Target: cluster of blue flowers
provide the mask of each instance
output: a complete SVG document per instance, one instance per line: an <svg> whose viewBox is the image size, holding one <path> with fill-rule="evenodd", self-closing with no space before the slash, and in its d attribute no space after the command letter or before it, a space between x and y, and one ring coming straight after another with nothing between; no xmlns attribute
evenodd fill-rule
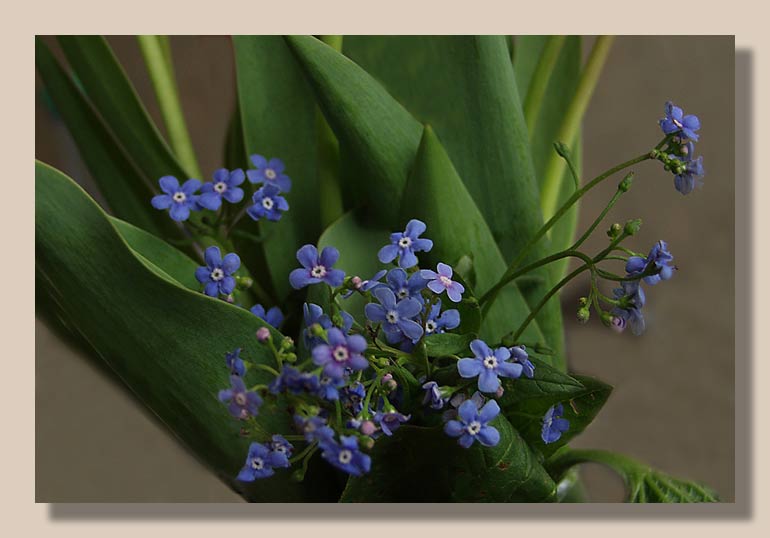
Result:
<svg viewBox="0 0 770 538"><path fill-rule="evenodd" d="M251 481L272 476L275 470L303 460L298 476L303 476L308 460L316 451L331 465L355 477L370 471L372 458L367 453L378 439L391 436L414 416L430 423L432 415L443 424L444 432L466 449L476 442L483 446L496 446L501 434L492 424L501 411L496 399L504 393L502 378L534 377L535 369L524 346L491 348L478 338L470 344L471 357L457 359L455 386L441 385L428 372L409 364L408 357L427 337L460 327L460 312L453 308L442 309L442 299L459 304L466 290L449 265L439 262L435 270L419 269L416 253L431 251L433 242L421 237L427 227L419 220L410 220L404 232L392 234L390 243L381 249L378 256L382 263L396 265L382 270L368 280L348 276L335 266L340 256L336 248L328 246L319 251L314 245L305 245L296 252L300 266L289 275L290 284L297 289L319 284L330 289L327 310L311 302L304 303L301 360L290 337L278 337L266 326L257 330L257 339L275 360L275 367L243 359L239 348L225 355L231 386L218 394L232 416L241 421L255 420L265 399L283 397L291 410L296 431L251 444L239 481ZM231 294L238 264L234 253L222 258L214 246L206 252L206 265L195 273L208 296ZM401 408L404 404L403 385L413 375L422 376L422 406L405 413ZM341 302L356 293L368 299L363 327L342 307ZM555 422L552 409L544 420L543 442L555 442L564 430L564 419ZM271 327L280 327L284 315L275 307L267 310L260 304L250 310ZM270 372L272 379L268 384L247 387L243 376L252 369ZM290 457L294 448L290 441L301 441L307 446L294 458ZM467 393L474 384L479 389L471 397Z"/></svg>
<svg viewBox="0 0 770 538"><path fill-rule="evenodd" d="M177 222L187 221L192 211L204 210L217 211L221 208L223 200L231 204L238 204L244 199L245 193L241 186L247 178L251 184L261 185L252 196L252 205L246 209L246 213L254 220L259 220L263 217L271 221L278 221L289 208L288 201L280 194L289 192L291 188L291 179L284 174L285 166L281 160L276 158L268 160L263 156L254 154L250 158L256 169L250 169L245 172L241 169L229 170L222 168L215 171L211 182L203 183L196 179L189 179L180 186L178 179L172 176L161 177L159 183L162 193L152 198L151 202L153 207L160 210L169 210L170 217Z"/></svg>
<svg viewBox="0 0 770 538"><path fill-rule="evenodd" d="M641 335L645 329L645 321L641 310L646 301L646 295L641 285L642 281L649 285L655 285L664 280L669 280L673 275L676 267L672 265L673 256L668 250L666 241L660 240L652 248L646 257L635 255L628 258L625 268L627 280L623 280L620 287L613 290L613 294L617 304L611 312L612 316L611 325L615 330L621 332L629 325L634 335Z"/></svg>
<svg viewBox="0 0 770 538"><path fill-rule="evenodd" d="M701 178L705 174L701 157L694 158L694 144L699 138L697 132L701 127L699 118L694 115L685 115L682 108L675 106L672 102L667 102L664 109L665 117L658 121L663 132L667 137L668 147L663 151L656 151L657 158L663 162L666 169L674 173L674 184L677 191L684 195L691 193L696 187L702 184Z"/></svg>

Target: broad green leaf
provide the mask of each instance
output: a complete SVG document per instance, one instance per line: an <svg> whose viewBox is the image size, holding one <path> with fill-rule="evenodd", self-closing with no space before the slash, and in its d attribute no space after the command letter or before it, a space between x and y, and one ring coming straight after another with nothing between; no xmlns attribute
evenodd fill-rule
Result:
<svg viewBox="0 0 770 538"><path fill-rule="evenodd" d="M166 273L176 281L188 288L196 291L200 291L201 285L195 278L195 271L201 264L159 238L131 224L114 217L109 217L110 221L133 251L139 254Z"/></svg>
<svg viewBox="0 0 770 538"><path fill-rule="evenodd" d="M431 126L426 126L414 165L408 181L401 208L402 222L406 223L411 218L421 219L427 226L426 237L430 237L434 244L433 249L426 253L420 253L421 268L434 267L439 262L454 264L464 256L470 256L476 269L477 286L471 293L480 296L496 283L505 271L506 265L483 217L463 184ZM529 307L515 285L505 287L486 317L480 331L480 337L491 343L498 342L504 335L513 330L530 314ZM538 341L543 339L536 322L532 322L523 335L528 339ZM449 308L451 303L446 297L443 304Z"/></svg>
<svg viewBox="0 0 770 538"><path fill-rule="evenodd" d="M566 476L574 466L584 463L598 463L609 467L619 474L624 481L627 493L626 502L635 503L697 503L720 502L719 496L713 490L696 482L678 479L656 470L628 456L600 450L572 450L565 447L551 458L547 463L549 471L556 477Z"/></svg>
<svg viewBox="0 0 770 538"><path fill-rule="evenodd" d="M240 346L249 361L271 363L270 353L255 341L254 332L264 324L246 310L188 289L151 271L122 238L105 213L70 179L47 165L36 162L36 271L40 277L41 288L36 292L47 294L68 322L90 345L137 397L187 446L225 482L251 500L290 501L334 498L327 488L320 487L310 475L304 484L291 483L287 471L247 488L233 478L243 463L249 442L240 435L240 426L217 400L217 391L228 386L228 375L223 363L224 353ZM263 438L274 432L290 432L290 416L267 406L260 413L255 430ZM268 381L263 373L251 373L247 384Z"/></svg>
<svg viewBox="0 0 770 538"><path fill-rule="evenodd" d="M500 433L500 443L495 447L486 448L476 444L469 449L460 448L455 440L445 435L441 429L404 425L393 436L380 438L372 450L372 469L370 473L358 478L351 476L341 498L341 502L528 502L551 501L555 496L555 485L530 449L504 417L500 416L491 423Z"/></svg>
<svg viewBox="0 0 770 538"><path fill-rule="evenodd" d="M282 302L291 290L288 279L289 272L297 266L296 252L302 245L315 242L321 232L317 161L316 110L311 90L284 39L279 36L234 36L234 43L239 105L245 155L259 154L269 158L278 157L286 164L286 173L292 178L292 190L285 195L290 207L278 222L263 222L257 225L245 217L243 229L266 238L261 244L277 299Z"/></svg>
<svg viewBox="0 0 770 538"><path fill-rule="evenodd" d="M84 161L114 215L155 234L181 238L181 229L164 213L153 209L150 204L153 190L148 180L126 155L94 109L59 64L40 37L35 40L37 69L59 113L70 131Z"/></svg>
<svg viewBox="0 0 770 538"><path fill-rule="evenodd" d="M487 223L506 263L510 263L533 234L542 226L538 187L527 133L506 37L500 36L350 36L345 39L344 52L381 82L393 96L422 123L430 124L442 142L459 175ZM536 318L546 339L556 350L556 358L562 362L562 323L558 301L554 300L543 309ZM523 293L530 307L534 306L550 288L546 277ZM546 242L532 253L532 260L547 252ZM548 276L548 269L540 269L535 274Z"/></svg>
<svg viewBox="0 0 770 538"><path fill-rule="evenodd" d="M190 172L184 171L174 156L137 95L132 84L103 36L70 36L58 36L63 51L70 65L83 85L85 92L118 140L142 172L154 183L163 175L172 175L183 181L190 177Z"/></svg>
<svg viewBox="0 0 770 538"><path fill-rule="evenodd" d="M609 397L612 387L596 379L584 376L573 375L572 378L583 386L582 390L574 391L564 382L564 397L556 400L552 397L522 399L514 404L505 406L505 415L528 443L546 457L552 455L556 450L565 445L573 438L582 432L594 419ZM564 413L563 417L571 423L569 429L556 443L546 444L541 439L542 425L542 419L549 407L560 401L563 405ZM520 379L513 382L513 389L515 392L519 382L526 383Z"/></svg>
<svg viewBox="0 0 770 538"><path fill-rule="evenodd" d="M503 379L503 385L506 392L498 400L504 414L511 410L515 411L518 405L526 401L531 404L532 401L537 401L540 407L547 408L557 403L566 401L583 393L586 389L581 382L544 362L529 356L535 368L534 377L530 378L523 376L515 380Z"/></svg>
<svg viewBox="0 0 770 538"><path fill-rule="evenodd" d="M363 204L380 225L391 227L397 225L398 207L407 177L419 143L422 127L371 75L331 47L310 36L291 36L286 38L313 89L326 119L339 140L343 169L343 186L349 206Z"/></svg>
<svg viewBox="0 0 770 538"><path fill-rule="evenodd" d="M441 357L451 355L457 355L467 353L471 342L477 337L474 333L467 334L445 333L435 334L426 336L424 341L427 354L430 357Z"/></svg>
<svg viewBox="0 0 770 538"><path fill-rule="evenodd" d="M335 267L344 270L348 276L359 275L364 281L380 270L386 268L378 261L377 253L382 246L388 243L390 232L382 229L368 228L360 225L352 212L348 212L325 230L318 242L319 250L330 245L340 251L340 257ZM361 294L355 293L347 299L341 299L342 307L360 322L365 319L363 309L366 302ZM328 293L325 285L314 285L309 292L308 300L328 308Z"/></svg>

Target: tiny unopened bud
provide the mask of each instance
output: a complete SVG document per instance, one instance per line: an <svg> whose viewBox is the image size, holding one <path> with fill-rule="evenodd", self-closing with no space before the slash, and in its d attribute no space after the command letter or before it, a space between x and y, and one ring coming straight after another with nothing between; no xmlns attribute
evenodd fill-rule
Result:
<svg viewBox="0 0 770 538"><path fill-rule="evenodd" d="M618 316L612 316L610 324L610 328L616 332L620 333L623 332L626 326L626 320Z"/></svg>
<svg viewBox="0 0 770 538"><path fill-rule="evenodd" d="M292 363L296 362L297 358L296 354L292 353L285 353L281 355L284 357L282 358L288 362Z"/></svg>
<svg viewBox="0 0 770 538"><path fill-rule="evenodd" d="M631 172L625 176L618 186L618 190L623 192L627 192L630 188L634 178L634 174L635 173Z"/></svg>
<svg viewBox="0 0 770 538"><path fill-rule="evenodd" d="M365 435L369 436L376 432L377 428L375 424L371 420L367 420L362 422L360 426L360 431Z"/></svg>
<svg viewBox="0 0 770 538"><path fill-rule="evenodd" d="M285 336L281 342L280 349L283 350L289 350L293 348L294 346L294 341L291 337L287 336Z"/></svg>
<svg viewBox="0 0 770 538"><path fill-rule="evenodd" d="M568 146L562 142L558 141L553 143L553 145L556 152L562 157L566 159L570 159L570 152Z"/></svg>
<svg viewBox="0 0 770 538"><path fill-rule="evenodd" d="M587 323L590 318L590 312L589 308L585 307L581 308L577 311L577 318L580 323Z"/></svg>
<svg viewBox="0 0 770 538"><path fill-rule="evenodd" d="M503 386L500 384L495 394L496 397L498 398L502 397L505 391Z"/></svg>
<svg viewBox="0 0 770 538"><path fill-rule="evenodd" d="M354 289L359 290L363 284L363 280L358 276L354 276L351 280L351 284L352 284Z"/></svg>
<svg viewBox="0 0 770 538"><path fill-rule="evenodd" d="M244 276L242 277L238 276L240 277L236 277L236 284L239 289L246 289L250 288L253 284L253 279L249 277Z"/></svg>
<svg viewBox="0 0 770 538"><path fill-rule="evenodd" d="M624 233L630 236L636 234L640 230L642 223L642 219L633 219L628 221L627 221L624 227Z"/></svg>
<svg viewBox="0 0 770 538"><path fill-rule="evenodd" d="M398 388L398 384L396 380L395 379L391 379L383 383L383 387L389 392L392 392Z"/></svg>
<svg viewBox="0 0 770 538"><path fill-rule="evenodd" d="M261 327L256 331L256 336L259 342L264 343L271 339L271 335L269 329L266 327Z"/></svg>
<svg viewBox="0 0 770 538"><path fill-rule="evenodd" d="M325 332L324 328L318 323L314 323L309 327L309 331L311 335L316 337L320 337L324 336Z"/></svg>
<svg viewBox="0 0 770 538"><path fill-rule="evenodd" d="M374 441L375 440L370 437L365 437L360 439L360 441L361 445L364 449L369 450L374 447Z"/></svg>
<svg viewBox="0 0 770 538"><path fill-rule="evenodd" d="M622 226L618 223L613 223L607 232L608 238L609 236L612 240L613 239L619 236L622 230Z"/></svg>
<svg viewBox="0 0 770 538"><path fill-rule="evenodd" d="M232 294L229 295L225 297L225 299L226 302L232 304L234 304L235 301L234 298Z"/></svg>
<svg viewBox="0 0 770 538"><path fill-rule="evenodd" d="M584 296L579 298L579 305L582 306L586 306L588 303L588 298Z"/></svg>

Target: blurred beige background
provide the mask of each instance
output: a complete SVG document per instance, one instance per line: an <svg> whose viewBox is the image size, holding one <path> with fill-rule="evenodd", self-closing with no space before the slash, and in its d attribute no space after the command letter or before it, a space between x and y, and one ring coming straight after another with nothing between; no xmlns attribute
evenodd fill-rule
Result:
<svg viewBox="0 0 770 538"><path fill-rule="evenodd" d="M668 98L700 117L703 125L698 151L703 154L707 174L704 188L685 198L674 190L671 176L654 162L639 165L633 189L616 207L607 222L641 216L646 223L634 241L635 250L646 251L657 239L666 239L680 269L673 280L649 289L646 336L616 335L594 321L583 327L573 322L577 298L584 293L585 282L575 282L563 295L571 370L600 377L617 388L601 415L573 445L622 451L676 476L701 481L715 488L726 502L734 499L734 335L734 164L734 42L732 37L618 37L584 121L584 176L589 178L624 159L638 154L660 139L656 122ZM205 469L95 365L81 357L38 321L36 327L36 500L42 502L198 501L235 502L240 500ZM176 37L172 39L178 80L188 123L203 171L211 171L220 166L225 129L234 101L234 75L230 42L225 37ZM36 114L36 157L58 167L90 187L89 179L65 128L38 99ZM159 125L157 108L134 38L118 37L110 41ZM623 487L609 472L589 466L583 472L593 500L620 500ZM612 180L589 196L582 206L581 227L585 227L611 196L616 185ZM585 248L590 252L603 247L602 228Z"/></svg>

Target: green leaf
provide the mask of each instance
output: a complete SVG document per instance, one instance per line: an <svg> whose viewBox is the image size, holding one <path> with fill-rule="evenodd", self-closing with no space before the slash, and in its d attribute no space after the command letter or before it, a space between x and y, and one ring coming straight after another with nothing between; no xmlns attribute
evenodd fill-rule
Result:
<svg viewBox="0 0 770 538"><path fill-rule="evenodd" d="M277 222L254 223L247 219L242 221L244 229L256 235L267 236L262 245L277 299L282 302L291 290L288 279L289 272L297 266L296 252L302 245L315 242L321 232L317 161L316 110L311 90L284 39L279 36L234 36L234 45L241 124L243 131L243 151L246 155L259 154L269 158L278 157L286 164L286 173L292 178L292 190L285 195L291 209Z"/></svg>
<svg viewBox="0 0 770 538"><path fill-rule="evenodd" d="M200 291L201 285L195 278L195 271L200 264L192 259L184 253L155 236L129 223L113 217L109 217L110 221L133 251L146 259L171 277L177 282L192 290Z"/></svg>
<svg viewBox="0 0 770 538"><path fill-rule="evenodd" d="M440 261L452 265L465 256L470 256L476 269L477 285L472 294L481 295L496 283L505 271L506 265L483 217L459 177L440 142L430 126L426 126L420 146L405 192L401 208L402 219L405 223L410 218L416 218L425 222L434 245L430 252L420 253L421 267L435 266ZM481 337L491 343L500 341L503 336L517 327L529 314L529 307L516 286L512 285L504 288L499 297L486 317L480 333ZM538 341L544 339L535 322L524 331L525 338ZM451 303L446 299L444 304L447 308Z"/></svg>
<svg viewBox="0 0 770 538"><path fill-rule="evenodd" d="M377 254L380 248L388 242L390 233L385 230L365 227L360 224L352 212L348 212L326 229L318 241L319 250L331 245L340 251L340 257L335 267L344 270L348 276L358 275L364 280L370 278L378 271L384 268L378 259ZM363 320L365 300L360 294L355 293L350 297L341 301L343 309L353 315L356 320ZM327 309L329 297L325 285L314 285L309 291L308 300L315 302Z"/></svg>
<svg viewBox="0 0 770 538"><path fill-rule="evenodd" d="M504 412L506 416L529 444L547 458L583 431L593 420L606 402L612 390L611 386L590 377L575 375L571 378L583 386L582 390L576 391L564 381L564 388L556 392L560 396L558 400L549 395L538 398L527 398L506 406ZM571 423L569 429L556 443L546 444L541 439L542 419L549 407L560 401L563 405L564 413L563 417ZM513 382L514 399L516 389L526 390L525 380L521 378ZM517 385L521 382L522 386Z"/></svg>
<svg viewBox="0 0 770 538"><path fill-rule="evenodd" d="M523 376L515 380L503 379L504 395L497 399L504 414L516 409L523 402L537 401L538 407L545 409L559 402L566 401L583 393L586 389L581 382L551 366L545 362L530 356L530 360L535 368L534 379Z"/></svg>
<svg viewBox="0 0 770 538"><path fill-rule="evenodd" d="M157 235L181 237L181 229L173 223L166 213L153 209L150 204L153 190L149 182L128 158L94 109L59 64L41 38L37 37L35 41L37 70L74 140L85 163L114 215Z"/></svg>
<svg viewBox="0 0 770 538"><path fill-rule="evenodd" d="M623 478L627 492L626 502L635 503L691 503L720 502L719 496L713 490L698 483L675 478L656 470L632 458L619 454L598 450L572 450L565 447L548 462L548 469L555 476L565 476L576 465L584 463L599 463L611 468Z"/></svg>
<svg viewBox="0 0 770 538"><path fill-rule="evenodd" d="M37 291L48 295L72 328L84 339L139 399L188 447L224 481L251 500L272 501L290 501L337 498L309 476L304 484L291 483L288 473L279 472L274 477L248 487L232 479L243 464L249 441L240 435L240 424L231 418L216 397L217 391L229 385L228 374L223 362L224 353L241 346L244 357L256 363L272 363L271 354L252 337L263 322L243 309L190 290L148 268L148 261L139 259L100 208L72 180L45 164L36 161L36 271L42 286ZM290 431L290 417L266 405L251 428L263 439L272 433ZM247 384L268 381L263 372L250 373Z"/></svg>
<svg viewBox="0 0 770 538"><path fill-rule="evenodd" d="M419 143L422 127L371 75L331 47L312 37L306 36L291 36L286 39L314 90L326 119L339 140L343 171L343 189L348 198L348 206L363 204L381 226L397 227L398 208L409 171Z"/></svg>
<svg viewBox="0 0 770 538"><path fill-rule="evenodd" d="M88 36L59 36L58 40L69 63L89 98L121 144L147 178L154 182L164 175L172 175L183 181L191 176L192 171L185 171L174 156L137 95L133 86L104 37L92 35Z"/></svg>
<svg viewBox="0 0 770 538"><path fill-rule="evenodd" d="M425 337L424 341L427 354L430 357L441 357L451 355L459 355L467 352L470 344L477 336L472 333L466 334L442 333L440 334L433 334Z"/></svg>
<svg viewBox="0 0 770 538"><path fill-rule="evenodd" d="M430 124L442 142L459 175L488 225L506 263L510 263L542 224L537 180L530 151L530 145L506 38L501 36L347 36L344 45L344 52L381 82L393 96L422 123ZM563 365L561 311L555 299L540 311L536 319L547 341L556 349L555 360ZM549 289L547 278L535 284L523 295L532 308ZM548 251L544 244L533 252L530 259L535 260ZM546 277L549 269L540 269L534 273Z"/></svg>
<svg viewBox="0 0 770 538"><path fill-rule="evenodd" d="M392 437L383 437L376 442L371 454L372 468L370 473L361 477L351 477L341 497L341 502L528 502L551 501L555 495L555 485L529 448L504 417L499 417L491 423L499 430L501 439L496 447L487 448L476 445L468 449L461 448L439 428L429 428L406 425L399 428Z"/></svg>

